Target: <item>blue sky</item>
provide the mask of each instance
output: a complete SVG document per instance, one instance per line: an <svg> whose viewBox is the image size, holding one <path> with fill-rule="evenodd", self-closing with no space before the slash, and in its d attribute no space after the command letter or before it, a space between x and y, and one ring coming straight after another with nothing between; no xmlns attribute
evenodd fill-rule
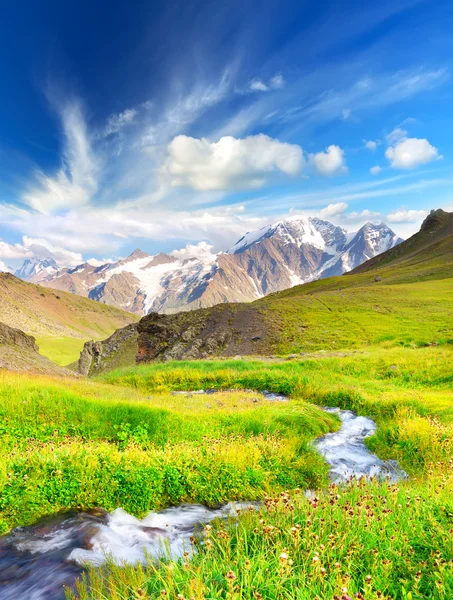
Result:
<svg viewBox="0 0 453 600"><path fill-rule="evenodd" d="M74 265L85 259L124 256L138 246L150 252L167 251L206 242L216 251L228 248L245 232L293 214L317 215L353 231L369 220L385 221L404 238L416 231L430 208L452 208L452 189L453 5L447 1L384 0L379 3L349 1L295 2L262 0L134 2L22 0L0 6L0 269L34 255L53 255L61 264Z"/></svg>

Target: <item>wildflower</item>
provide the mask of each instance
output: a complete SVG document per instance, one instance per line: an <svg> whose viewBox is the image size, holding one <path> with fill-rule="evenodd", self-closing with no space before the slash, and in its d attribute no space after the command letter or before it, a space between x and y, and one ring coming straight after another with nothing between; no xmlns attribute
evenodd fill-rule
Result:
<svg viewBox="0 0 453 600"><path fill-rule="evenodd" d="M285 563L288 559L289 558L287 553L286 552L282 552L279 557L279 561L282 563Z"/></svg>
<svg viewBox="0 0 453 600"><path fill-rule="evenodd" d="M229 570L226 575L226 578L231 581L235 580L236 578L236 577L235 573L231 570Z"/></svg>

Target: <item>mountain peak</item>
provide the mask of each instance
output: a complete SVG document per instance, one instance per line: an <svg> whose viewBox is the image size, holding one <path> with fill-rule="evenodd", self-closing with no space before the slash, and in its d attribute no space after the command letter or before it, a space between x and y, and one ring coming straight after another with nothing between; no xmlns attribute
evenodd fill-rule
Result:
<svg viewBox="0 0 453 600"><path fill-rule="evenodd" d="M257 230L245 234L233 247L228 250L228 254L236 254L244 251L255 244L259 243L268 238L278 237L283 245L294 244L300 248L303 245L310 245L331 254L346 243L346 232L341 228L327 221L314 217L303 215L292 215L272 225L269 225Z"/></svg>
<svg viewBox="0 0 453 600"><path fill-rule="evenodd" d="M159 266L165 264L170 264L176 262L177 262L177 258L169 255L163 252L158 253L160 254L155 255L149 263L144 267L141 268L145 269L152 268L156 266Z"/></svg>
<svg viewBox="0 0 453 600"><path fill-rule="evenodd" d="M138 248L137 248L128 256L126 260L133 259L133 260L143 258L145 258L151 256L147 253Z"/></svg>
<svg viewBox="0 0 453 600"><path fill-rule="evenodd" d="M49 257L42 259L38 257L32 257L26 259L20 268L14 273L17 277L28 281L32 281L36 283L42 279L44 279L54 274L59 270L59 266L53 258Z"/></svg>
<svg viewBox="0 0 453 600"><path fill-rule="evenodd" d="M453 214L445 211L441 209L432 210L422 223L420 231L425 233L434 234L439 231L445 229L449 230L448 233L453 232Z"/></svg>

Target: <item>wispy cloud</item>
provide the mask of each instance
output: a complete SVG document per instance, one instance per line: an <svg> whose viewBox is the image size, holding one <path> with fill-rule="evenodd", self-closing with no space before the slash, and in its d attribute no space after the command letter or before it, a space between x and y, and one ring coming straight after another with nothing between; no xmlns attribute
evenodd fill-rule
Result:
<svg viewBox="0 0 453 600"><path fill-rule="evenodd" d="M102 137L107 137L118 132L125 127L133 123L137 116L138 112L139 111L135 108L131 109L126 109L122 112L118 114L114 114L110 116L104 129L102 133Z"/></svg>
<svg viewBox="0 0 453 600"><path fill-rule="evenodd" d="M98 187L98 178L101 166L100 159L93 151L84 116L81 103L77 100L73 100L58 109L63 131L63 142L62 165L55 175L51 176L47 175L40 170L35 171L35 180L24 194L22 198L23 202L34 210L44 213L48 213L58 209L84 205L91 201Z"/></svg>

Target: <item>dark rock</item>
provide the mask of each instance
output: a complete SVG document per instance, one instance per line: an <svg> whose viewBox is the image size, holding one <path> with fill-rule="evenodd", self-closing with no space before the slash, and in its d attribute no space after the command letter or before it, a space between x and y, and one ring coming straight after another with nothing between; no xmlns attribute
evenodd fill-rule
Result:
<svg viewBox="0 0 453 600"><path fill-rule="evenodd" d="M157 360L193 360L210 358L216 356L228 356L241 359L243 355L255 353L262 343L263 331L270 329L262 314L252 305L219 305L209 309L202 309L170 315L151 313L142 319L138 325L138 344L137 363Z"/></svg>
<svg viewBox="0 0 453 600"><path fill-rule="evenodd" d="M0 345L5 345L18 346L26 350L38 353L39 351L35 338L26 334L18 329L12 328L0 322Z"/></svg>
<svg viewBox="0 0 453 600"><path fill-rule="evenodd" d="M125 347L131 344L135 345L137 338L137 324L133 323L123 328L119 329L106 340L99 342L90 341L85 343L84 347L78 362L78 372L82 375L87 376L94 373L102 371L111 360L118 359L118 356Z"/></svg>

